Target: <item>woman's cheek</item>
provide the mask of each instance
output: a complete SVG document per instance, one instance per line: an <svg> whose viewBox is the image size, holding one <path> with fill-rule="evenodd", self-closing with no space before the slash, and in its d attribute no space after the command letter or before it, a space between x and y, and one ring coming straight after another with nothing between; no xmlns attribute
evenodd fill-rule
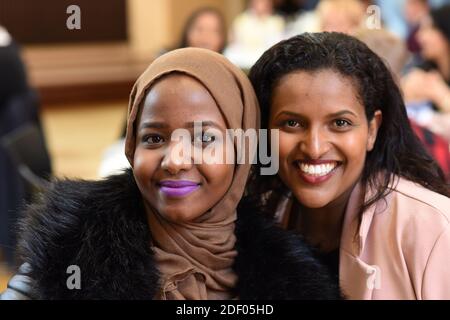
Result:
<svg viewBox="0 0 450 320"><path fill-rule="evenodd" d="M205 180L207 180L208 184L213 185L222 185L229 186L232 180L234 171L234 164L208 164L204 163L200 165L199 164L198 168Z"/></svg>
<svg viewBox="0 0 450 320"><path fill-rule="evenodd" d="M347 162L351 162L364 163L367 151L368 143L368 134L359 130L355 130L352 134L342 135L340 141L334 144L338 145L340 150L344 155L344 160L347 160Z"/></svg>
<svg viewBox="0 0 450 320"><path fill-rule="evenodd" d="M282 166L286 164L286 162L289 158L289 156L295 152L295 149L298 143L298 138L296 135L290 134L283 132L280 131L279 136L279 156Z"/></svg>
<svg viewBox="0 0 450 320"><path fill-rule="evenodd" d="M137 148L135 152L134 158L133 169L134 174L137 180L142 181L150 181L160 164L162 159L158 154L159 153L152 150L148 150L141 148Z"/></svg>

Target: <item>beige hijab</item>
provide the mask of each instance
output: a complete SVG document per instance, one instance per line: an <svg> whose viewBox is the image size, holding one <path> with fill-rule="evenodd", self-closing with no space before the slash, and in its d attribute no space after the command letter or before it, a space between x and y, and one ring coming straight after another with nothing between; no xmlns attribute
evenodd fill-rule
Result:
<svg viewBox="0 0 450 320"><path fill-rule="evenodd" d="M184 224L177 224L167 221L154 210L150 213L149 222L156 262L162 275L161 289L157 299L223 299L236 298L231 295L238 279L232 269L233 262L236 255L234 230L236 218L236 208L243 194L250 167L250 163L236 165L231 186L219 202L196 221ZM170 73L177 72L186 74L201 82L215 100L226 121L229 129L259 129L259 109L253 88L244 73L222 56L209 50L194 48L186 48L170 52L156 59L139 78L132 89L129 106L125 153L132 167L135 147L135 119L149 89L156 80Z"/></svg>

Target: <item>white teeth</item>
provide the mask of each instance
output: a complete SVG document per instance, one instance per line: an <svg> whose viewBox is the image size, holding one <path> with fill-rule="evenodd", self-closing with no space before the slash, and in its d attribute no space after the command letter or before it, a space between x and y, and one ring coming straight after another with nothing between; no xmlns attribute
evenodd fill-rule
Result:
<svg viewBox="0 0 450 320"><path fill-rule="evenodd" d="M323 176L329 174L332 170L336 168L337 164L336 162L318 165L307 164L300 162L299 163L299 167L301 171L307 174L312 175L319 176Z"/></svg>

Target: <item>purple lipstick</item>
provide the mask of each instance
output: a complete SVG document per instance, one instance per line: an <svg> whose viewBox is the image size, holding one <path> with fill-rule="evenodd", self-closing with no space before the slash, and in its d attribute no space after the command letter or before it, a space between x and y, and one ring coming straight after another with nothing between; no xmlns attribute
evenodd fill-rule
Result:
<svg viewBox="0 0 450 320"><path fill-rule="evenodd" d="M160 189L163 194L168 197L184 197L198 189L200 185L195 182L187 180L165 180L160 182Z"/></svg>

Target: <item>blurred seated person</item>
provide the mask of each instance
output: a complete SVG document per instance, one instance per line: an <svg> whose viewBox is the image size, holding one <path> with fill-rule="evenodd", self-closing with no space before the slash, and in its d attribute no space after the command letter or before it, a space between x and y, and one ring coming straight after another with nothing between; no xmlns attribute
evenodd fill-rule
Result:
<svg viewBox="0 0 450 320"><path fill-rule="evenodd" d="M446 5L438 9L432 10L429 16L422 20L417 36L418 41L421 47L421 53L426 62L414 69L402 79L402 85L408 109L408 113L421 125L426 127L434 132L449 135L450 129L450 122L448 116L450 112L450 5Z"/></svg>
<svg viewBox="0 0 450 320"><path fill-rule="evenodd" d="M406 0L404 4L404 15L406 22L408 26L407 42L407 46L409 51L416 56L416 61L420 55L420 46L418 41L417 36L420 26L420 22L429 15L430 11L428 0Z"/></svg>
<svg viewBox="0 0 450 320"><path fill-rule="evenodd" d="M287 30L286 33L288 37L307 32L317 32L328 31L341 32L349 34L354 34L355 31L361 27L364 21L365 13L365 4L359 0L321 0L314 11L302 13L297 17L297 19L287 26Z"/></svg>
<svg viewBox="0 0 450 320"><path fill-rule="evenodd" d="M20 58L18 47L6 29L0 26L0 68L1 72L0 77L0 106L1 108L5 107L5 102L16 94L21 93L27 90L26 73L22 62Z"/></svg>
<svg viewBox="0 0 450 320"><path fill-rule="evenodd" d="M276 43L283 39L284 35L285 23L283 18L274 12L274 4L272 0L249 0L248 9L236 17L231 28L229 45L224 52L225 56L235 64L245 70L248 70L262 54L263 52Z"/></svg>
<svg viewBox="0 0 450 320"><path fill-rule="evenodd" d="M359 0L322 0L318 6L320 25L321 31L336 32L340 32L348 34L354 34L354 32L362 26L365 16L365 8L363 2Z"/></svg>
<svg viewBox="0 0 450 320"><path fill-rule="evenodd" d="M300 13L305 11L309 11L314 10L320 0L274 0L274 8L276 12L283 16L287 20L294 18Z"/></svg>
<svg viewBox="0 0 450 320"><path fill-rule="evenodd" d="M179 43L178 48L193 47L208 49L222 54L227 42L227 36L225 20L221 12L214 8L209 7L205 7L197 10L189 17L183 29L181 41Z"/></svg>
<svg viewBox="0 0 450 320"><path fill-rule="evenodd" d="M371 30L363 28L357 31L355 35L358 39L364 42L367 46L384 60L393 74L396 81L399 82L403 68L411 55L408 52L406 44L397 36L383 29L377 30ZM448 180L450 181L450 153L449 149L450 145L445 136L441 136L416 123L416 122L410 118L411 126L417 136L421 141L430 155L434 158L442 169Z"/></svg>
<svg viewBox="0 0 450 320"><path fill-rule="evenodd" d="M0 140L18 128L26 124L36 124L40 127L38 108L38 99L36 93L28 85L25 67L20 56L19 47L6 29L0 26ZM0 256L4 256L9 264L13 266L13 261L15 242L14 227L18 217L20 207L28 196L27 187L20 175L17 167L7 150L0 146Z"/></svg>
<svg viewBox="0 0 450 320"><path fill-rule="evenodd" d="M158 54L158 56L162 55L172 50L189 47L194 47L208 49L222 54L227 44L227 29L224 16L220 11L212 7L201 7L194 11L187 19L184 25L179 39L173 47L162 49Z"/></svg>
<svg viewBox="0 0 450 320"><path fill-rule="evenodd" d="M208 7L202 7L191 14L187 20L182 32L181 38L175 48L195 47L207 49L220 53L222 53L227 43L226 27L224 17L221 12L214 8ZM129 167L129 163L124 154L126 121L125 119L123 126L123 130L120 139L107 148L104 153L98 172L98 176L103 178L113 174L119 174L124 169ZM161 54L166 52L164 50Z"/></svg>

